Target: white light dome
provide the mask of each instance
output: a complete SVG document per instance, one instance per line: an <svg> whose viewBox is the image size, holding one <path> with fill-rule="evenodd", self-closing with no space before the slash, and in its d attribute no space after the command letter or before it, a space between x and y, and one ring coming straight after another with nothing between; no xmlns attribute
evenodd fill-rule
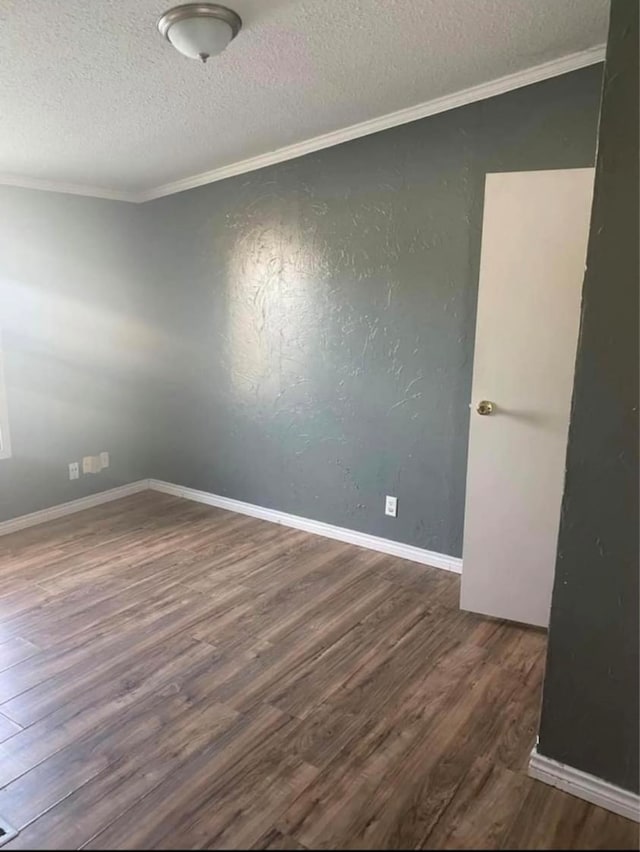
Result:
<svg viewBox="0 0 640 852"><path fill-rule="evenodd" d="M221 53L240 30L241 20L235 12L217 4L201 3L194 3L175 7L162 16L158 23L159 30L178 51L189 58L200 59L204 62L210 57Z"/></svg>

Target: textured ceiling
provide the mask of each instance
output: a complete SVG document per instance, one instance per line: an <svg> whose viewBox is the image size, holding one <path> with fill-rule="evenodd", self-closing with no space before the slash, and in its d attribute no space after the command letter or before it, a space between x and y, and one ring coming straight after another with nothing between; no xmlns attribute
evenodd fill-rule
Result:
<svg viewBox="0 0 640 852"><path fill-rule="evenodd" d="M0 174L137 192L235 162L509 74L604 42L606 35L608 0L227 0L243 18L244 28L224 53L204 66L180 56L155 30L157 17L173 4L169 0L0 0Z"/></svg>

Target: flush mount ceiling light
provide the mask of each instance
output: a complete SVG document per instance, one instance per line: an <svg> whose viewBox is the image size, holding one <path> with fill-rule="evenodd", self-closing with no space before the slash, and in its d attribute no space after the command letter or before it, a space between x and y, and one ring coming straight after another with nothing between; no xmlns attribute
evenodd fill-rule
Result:
<svg viewBox="0 0 640 852"><path fill-rule="evenodd" d="M162 35L181 53L189 58L200 59L204 64L210 56L214 56L222 52L241 29L242 22L240 17L233 11L223 6L212 3L191 3L172 8L159 19L158 28Z"/></svg>

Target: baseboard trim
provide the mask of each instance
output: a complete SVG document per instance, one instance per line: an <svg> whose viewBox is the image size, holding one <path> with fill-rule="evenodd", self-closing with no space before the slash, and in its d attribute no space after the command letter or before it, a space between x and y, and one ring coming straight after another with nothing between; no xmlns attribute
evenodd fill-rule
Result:
<svg viewBox="0 0 640 852"><path fill-rule="evenodd" d="M7 535L17 531L53 520L137 493L148 490L149 486L148 480L141 480L135 482L103 491L84 497L1 522L0 523L0 536Z"/></svg>
<svg viewBox="0 0 640 852"><path fill-rule="evenodd" d="M244 502L211 493L150 478L149 486L152 490L191 500L300 530L416 562L460 574L462 570L462 559L439 553L372 535Z"/></svg>
<svg viewBox="0 0 640 852"><path fill-rule="evenodd" d="M528 771L529 776L555 787L563 791L632 820L640 823L640 796L616 786L599 778L540 754L535 747L530 756Z"/></svg>
<svg viewBox="0 0 640 852"><path fill-rule="evenodd" d="M5 535L150 489L156 491L246 515L401 558L418 563L460 574L462 570L462 559L372 535L252 504L215 494L155 479L144 479L11 519L0 523L0 536Z"/></svg>

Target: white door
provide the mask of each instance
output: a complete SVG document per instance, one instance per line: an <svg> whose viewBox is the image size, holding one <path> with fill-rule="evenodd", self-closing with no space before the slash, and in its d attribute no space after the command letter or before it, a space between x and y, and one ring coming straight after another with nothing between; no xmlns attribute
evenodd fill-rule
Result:
<svg viewBox="0 0 640 852"><path fill-rule="evenodd" d="M565 469L565 459L594 175L594 169L563 170L489 174L486 179L469 441L461 597L462 609L539 626L548 625Z"/></svg>

